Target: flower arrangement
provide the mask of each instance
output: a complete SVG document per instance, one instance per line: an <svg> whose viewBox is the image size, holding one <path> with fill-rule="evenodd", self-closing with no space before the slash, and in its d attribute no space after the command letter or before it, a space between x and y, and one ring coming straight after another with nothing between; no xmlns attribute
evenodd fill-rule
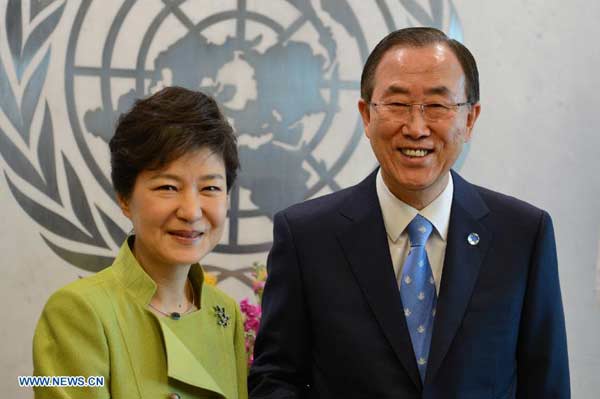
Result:
<svg viewBox="0 0 600 399"><path fill-rule="evenodd" d="M244 298L240 303L240 307L244 320L245 347L248 357L248 367L252 364L253 360L254 346L256 337L260 323L261 315L261 305L263 291L267 277L267 273L265 265L256 262L252 264L254 269L252 273L253 279L253 283L252 288L258 305L254 305L249 302L248 298Z"/></svg>
<svg viewBox="0 0 600 399"><path fill-rule="evenodd" d="M260 323L261 315L261 306L262 296L267 276L267 270L265 265L254 261L252 275L252 287L257 305L252 304L247 297L240 301L240 308L243 319L245 342L245 347L248 359L248 367L252 364L253 360L254 344ZM208 272L204 272L204 281L207 285L216 286L218 282L218 278L215 274Z"/></svg>

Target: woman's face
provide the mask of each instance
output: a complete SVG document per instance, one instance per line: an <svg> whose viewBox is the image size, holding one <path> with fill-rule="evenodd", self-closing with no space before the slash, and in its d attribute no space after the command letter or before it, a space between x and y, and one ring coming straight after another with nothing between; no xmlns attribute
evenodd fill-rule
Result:
<svg viewBox="0 0 600 399"><path fill-rule="evenodd" d="M119 198L119 203L124 214L132 221L136 236L133 251L139 263L145 267L169 267L192 264L199 261L217 245L221 237L227 212L228 197L226 187L226 171L222 158L207 148L204 148L184 155L159 170L145 170L138 175L131 196L127 199Z"/></svg>

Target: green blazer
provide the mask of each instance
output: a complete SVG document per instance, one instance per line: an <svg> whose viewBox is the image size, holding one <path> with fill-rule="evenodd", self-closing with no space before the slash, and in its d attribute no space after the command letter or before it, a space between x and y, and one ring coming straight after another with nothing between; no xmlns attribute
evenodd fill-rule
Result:
<svg viewBox="0 0 600 399"><path fill-rule="evenodd" d="M45 306L35 332L33 346L34 374L40 376L104 376L104 387L40 387L35 389L35 399L84 398L88 399L101 398L125 399L144 398L212 398L247 399L247 359L245 350L242 318L236 302L214 287L203 285L203 272L199 265L193 265L190 270L190 277L200 302L199 318L201 327L194 338L202 342L200 353L192 353L181 339L169 327L167 321L148 310L148 305L156 290L156 285L136 261L126 240L112 266L90 277L73 282L52 295ZM214 311L215 306L223 307L229 319L226 327L218 323L224 319Z"/></svg>

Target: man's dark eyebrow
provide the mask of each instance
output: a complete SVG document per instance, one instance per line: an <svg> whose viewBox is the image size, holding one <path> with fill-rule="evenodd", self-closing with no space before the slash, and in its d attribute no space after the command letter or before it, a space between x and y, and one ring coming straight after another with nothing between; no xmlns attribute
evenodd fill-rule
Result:
<svg viewBox="0 0 600 399"><path fill-rule="evenodd" d="M450 95L450 90L445 86L434 86L436 87L429 88L425 90L425 95ZM394 94L402 94L407 95L411 92L405 87L396 85L392 85L387 87L384 93L385 95Z"/></svg>
<svg viewBox="0 0 600 399"><path fill-rule="evenodd" d="M448 95L450 94L450 90L445 86L437 86L425 90L425 94L428 95Z"/></svg>
<svg viewBox="0 0 600 399"><path fill-rule="evenodd" d="M384 95L391 94L406 94L406 95L410 94L409 90L406 87L394 85L390 85L392 86L387 87L384 93Z"/></svg>

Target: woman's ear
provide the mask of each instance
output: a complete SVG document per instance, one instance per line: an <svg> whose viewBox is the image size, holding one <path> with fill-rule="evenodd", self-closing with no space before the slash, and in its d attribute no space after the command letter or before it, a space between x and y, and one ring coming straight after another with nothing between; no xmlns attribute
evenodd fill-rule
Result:
<svg viewBox="0 0 600 399"><path fill-rule="evenodd" d="M121 194L117 194L117 202L122 211L122 212L127 218L131 220L131 212L129 206L129 201L122 196Z"/></svg>

